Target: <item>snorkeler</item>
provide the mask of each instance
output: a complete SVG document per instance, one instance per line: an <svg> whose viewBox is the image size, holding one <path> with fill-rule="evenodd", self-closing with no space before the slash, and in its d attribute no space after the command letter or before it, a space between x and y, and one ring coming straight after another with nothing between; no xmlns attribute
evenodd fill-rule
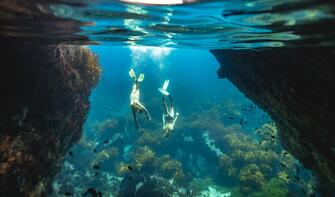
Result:
<svg viewBox="0 0 335 197"><path fill-rule="evenodd" d="M134 80L134 85L133 85L130 97L130 107L131 105L134 120L137 127L138 129L139 127L139 126L136 115L136 112L140 113L145 112L149 121L151 118L148 111L147 110L140 102L139 100L140 94L139 87L139 83L143 81L144 79L144 73L143 75L142 72L137 80L136 75L133 69L132 68L129 72L130 77Z"/></svg>
<svg viewBox="0 0 335 197"><path fill-rule="evenodd" d="M163 86L163 87L158 89L163 95L163 105L164 109L163 118L163 135L166 137L168 137L172 132L174 128L175 123L179 115L179 112L175 113L171 95L167 92L167 88L169 84L169 80L165 80ZM165 98L166 95L169 99L170 103L170 108L166 105Z"/></svg>

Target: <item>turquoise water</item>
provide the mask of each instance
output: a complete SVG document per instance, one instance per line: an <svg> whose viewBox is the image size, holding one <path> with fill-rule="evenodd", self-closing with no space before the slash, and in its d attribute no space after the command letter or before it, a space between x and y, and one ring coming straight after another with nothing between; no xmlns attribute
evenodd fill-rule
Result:
<svg viewBox="0 0 335 197"><path fill-rule="evenodd" d="M303 196L315 193L316 181L312 173L302 167L300 163L280 146L276 128L270 117L247 98L227 80L218 79L215 72L219 66L214 57L209 51L201 50L143 47L90 46L90 48L99 56L103 71L101 81L91 95L91 107L80 142L72 148L66 157L60 171L53 184L53 193L49 196L62 196L66 195L81 196L91 187L103 196L241 196ZM146 76L140 86L141 95L140 100L145 105L152 117L150 121L142 114L138 116L140 128L136 128L129 105L129 97L133 83L128 73L132 67L138 75L143 72ZM172 97L175 109L180 114L176 122L175 128L169 137L164 137L162 129L162 95L157 89L162 86L165 79L171 80L168 89Z"/></svg>
<svg viewBox="0 0 335 197"><path fill-rule="evenodd" d="M276 126L266 113L247 98L226 79L218 79L215 71L220 67L209 49L256 49L262 47L334 46L334 7L331 3L307 0L279 1L266 0L250 1L204 1L191 4L163 6L124 3L116 1L91 1L87 0L48 5L48 12L56 16L83 22L77 34L88 37L91 43L97 44L88 47L99 56L103 72L99 83L90 97L91 107L80 142L74 146L66 157L60 171L53 184L53 193L49 196L82 196L87 191L96 191L98 196L198 196L221 197L226 196L318 196L316 178L280 145ZM175 110L179 115L173 131L170 136L164 138L162 116L163 112L162 95L158 90L166 79L171 80L168 89L172 97ZM144 114L138 114L140 129L136 127L129 104L133 82L128 73L133 68L138 77L141 72L145 75L144 80L140 85L140 100L153 118L149 121Z"/></svg>
<svg viewBox="0 0 335 197"><path fill-rule="evenodd" d="M280 1L268 0L256 0L204 1L199 3L170 6L162 6L124 3L117 1L109 1L105 0L95 1L85 0L87 1L66 1L62 4L49 4L47 9L55 16L78 20L84 22L81 26L81 30L78 34L86 36L93 42L104 45L125 45L162 46L180 48L217 49L222 48L247 48L297 46L334 46L334 4L329 1L297 0L284 0ZM49 37L49 41L53 40Z"/></svg>

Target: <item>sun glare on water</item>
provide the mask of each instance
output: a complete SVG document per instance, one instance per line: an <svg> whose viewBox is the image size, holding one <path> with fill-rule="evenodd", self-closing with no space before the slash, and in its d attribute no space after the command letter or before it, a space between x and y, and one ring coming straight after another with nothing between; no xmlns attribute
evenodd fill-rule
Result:
<svg viewBox="0 0 335 197"><path fill-rule="evenodd" d="M175 5L187 3L194 2L197 0L121 0L121 1L129 3L136 3L143 4L160 5Z"/></svg>

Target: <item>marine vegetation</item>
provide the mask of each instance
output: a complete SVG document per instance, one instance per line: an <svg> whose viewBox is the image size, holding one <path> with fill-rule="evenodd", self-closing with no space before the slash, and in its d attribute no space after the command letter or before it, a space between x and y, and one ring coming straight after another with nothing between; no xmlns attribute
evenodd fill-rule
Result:
<svg viewBox="0 0 335 197"><path fill-rule="evenodd" d="M291 178L296 172L297 161L276 143L271 142L277 140L277 134L275 125L266 122L258 129L245 125L246 119L242 124L240 118L233 119L228 115L241 116L245 111L238 111L238 107L228 103L211 105L207 109L197 113L191 113L187 116L182 116L175 132L169 137L163 137L158 120L153 117L152 123L145 127L138 130L132 130L136 127L128 127L128 122L132 122L131 117L107 119L100 122L92 122L87 128L93 131L89 140L85 134L81 143L89 152L90 173L86 171L82 172L92 179L96 177L108 177L109 183L118 184L112 191L120 196L133 196L143 194L149 195L158 194L157 191L163 191L158 195L175 196L211 196L215 194L219 196L258 196L267 195L274 191L280 190L279 196L286 196L289 187L296 188L296 182ZM223 117L220 111L226 108L225 104L232 108ZM158 105L159 100L153 99L153 106ZM115 171L107 172L106 168L111 168ZM248 107L248 112L255 107ZM271 138L261 137L265 135Z"/></svg>
<svg viewBox="0 0 335 197"><path fill-rule="evenodd" d="M265 183L259 192L256 192L250 195L252 197L263 197L267 196L272 197L284 197L288 196L289 192L288 188L287 187L287 183L286 183L282 180L278 178L274 177L269 181Z"/></svg>
<svg viewBox="0 0 335 197"><path fill-rule="evenodd" d="M250 164L240 169L239 173L240 189L242 193L249 193L253 190L259 190L265 183L264 175L261 172L256 164Z"/></svg>
<svg viewBox="0 0 335 197"><path fill-rule="evenodd" d="M0 152L1 157L0 170L0 179L3 195L16 196L45 196L51 187L51 183L63 161L64 156L73 144L79 140L82 132L82 127L86 119L90 105L89 98L91 91L97 84L100 78L100 66L97 59L90 50L79 46L57 45L29 45L15 46L5 45L2 54L2 61L6 63L6 69L1 72L1 90L8 90L2 97L2 110L0 118L1 126L0 137L1 141Z"/></svg>
<svg viewBox="0 0 335 197"><path fill-rule="evenodd" d="M143 170L150 171L154 170L155 164L156 161L157 163L157 157L156 159L155 153L152 149L147 146L143 146L145 147L139 147L132 153L133 163L133 167L139 171Z"/></svg>
<svg viewBox="0 0 335 197"><path fill-rule="evenodd" d="M158 148L162 143L163 137L160 132L151 131L147 129L143 129L141 133L141 134L137 140L137 144L143 146L147 145L148 146L154 148Z"/></svg>
<svg viewBox="0 0 335 197"><path fill-rule="evenodd" d="M175 181L179 182L179 183L185 180L186 178L185 173L184 175L182 163L171 158L172 157L168 155L164 155L160 157L158 162L157 165L159 174L164 177L168 179L172 179Z"/></svg>
<svg viewBox="0 0 335 197"><path fill-rule="evenodd" d="M104 163L106 161L114 160L115 158L119 156L119 151L117 147L109 147L111 148L107 148L97 153L95 157L92 161L91 163L93 164L96 163Z"/></svg>
<svg viewBox="0 0 335 197"><path fill-rule="evenodd" d="M82 87L85 88L94 87L98 82L99 81L102 70L100 66L98 64L98 59L97 55L92 53L89 49L88 47L82 46L79 50L75 50L74 53L74 57L79 61L75 64L73 66L78 69L78 77L80 76L85 83L80 84L86 87Z"/></svg>

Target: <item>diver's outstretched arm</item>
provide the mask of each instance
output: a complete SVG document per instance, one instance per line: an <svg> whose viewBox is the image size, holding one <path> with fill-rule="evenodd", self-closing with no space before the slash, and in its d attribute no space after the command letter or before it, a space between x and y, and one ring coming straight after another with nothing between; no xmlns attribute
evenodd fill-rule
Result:
<svg viewBox="0 0 335 197"><path fill-rule="evenodd" d="M177 112L175 117L173 121L173 126L174 126L177 119L179 115L179 113Z"/></svg>
<svg viewBox="0 0 335 197"><path fill-rule="evenodd" d="M165 101L165 97L163 95L163 105L165 112L165 114L168 114L168 109Z"/></svg>
<svg viewBox="0 0 335 197"><path fill-rule="evenodd" d="M136 127L139 128L139 125L137 119L135 110L133 108L132 113L133 113L133 117Z"/></svg>

